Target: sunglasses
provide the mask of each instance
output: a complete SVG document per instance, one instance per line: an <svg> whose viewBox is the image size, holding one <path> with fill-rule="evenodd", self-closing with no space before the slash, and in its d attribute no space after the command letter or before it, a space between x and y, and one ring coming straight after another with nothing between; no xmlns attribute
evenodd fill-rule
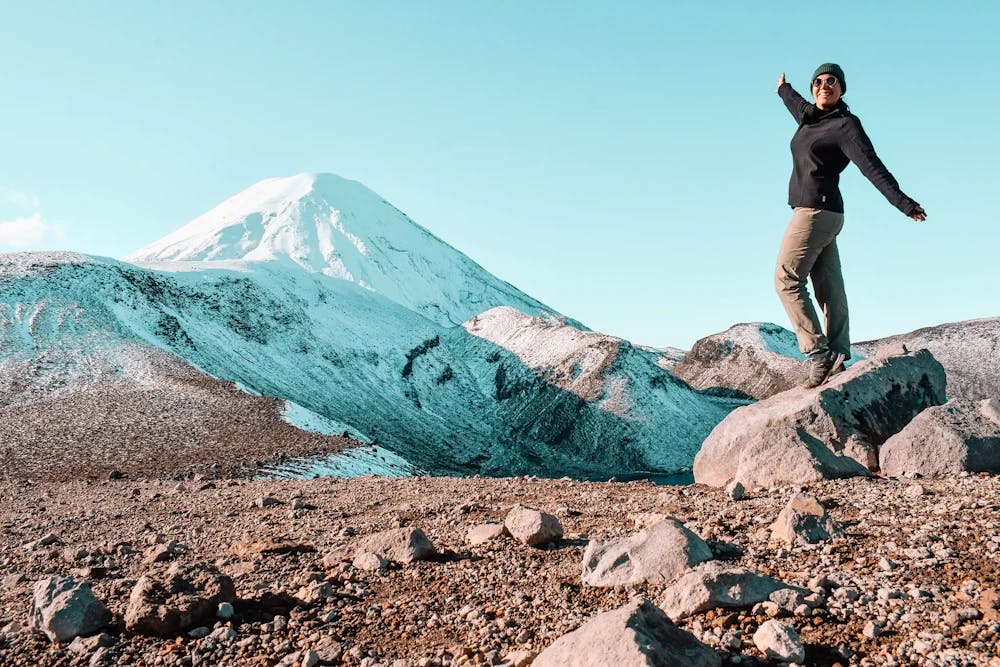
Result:
<svg viewBox="0 0 1000 667"><path fill-rule="evenodd" d="M825 85L832 88L838 83L838 79L834 76L829 76L824 79L819 77L815 78L812 83L813 87L817 88L821 87Z"/></svg>

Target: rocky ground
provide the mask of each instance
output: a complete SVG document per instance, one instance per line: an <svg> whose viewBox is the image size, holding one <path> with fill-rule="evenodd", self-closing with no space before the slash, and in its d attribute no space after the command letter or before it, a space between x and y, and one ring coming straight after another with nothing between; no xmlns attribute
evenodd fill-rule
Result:
<svg viewBox="0 0 1000 667"><path fill-rule="evenodd" d="M653 513L677 518L707 541L719 557L813 591L810 603L789 611L769 602L738 610L712 610L678 621L678 625L717 650L725 664L770 665L751 638L772 616L794 626L806 648L805 665L1000 665L1000 477L969 475L952 480L847 479L808 486L845 532L827 543L792 547L770 542L770 528L794 490L756 491L736 502L723 490L698 485L665 487L646 482L600 483L564 480L435 478L268 481L223 480L117 480L38 483L21 480L0 481L0 572L0 665L386 665L529 664L531 657L599 612L618 608L635 595L659 603L668 583L599 588L581 583L581 563L588 540L630 534ZM236 600L196 628L162 638L125 631L130 594L141 576L179 566L217 570L233 579ZM103 634L60 643L28 629L34 582L59 574L87 582L113 614ZM502 535L476 546L467 540L470 527L501 520L517 503L539 508L559 517L563 538L540 549ZM383 565L352 557L365 535L400 526L421 527L438 552L427 560Z"/></svg>

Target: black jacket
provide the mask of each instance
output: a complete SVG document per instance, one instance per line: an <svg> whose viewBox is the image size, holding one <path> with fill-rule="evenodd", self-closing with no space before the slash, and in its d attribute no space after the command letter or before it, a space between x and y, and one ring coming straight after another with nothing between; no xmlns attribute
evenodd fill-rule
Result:
<svg viewBox="0 0 1000 667"><path fill-rule="evenodd" d="M894 206L908 216L919 205L903 193L896 180L878 157L857 116L853 115L842 100L831 110L823 111L807 101L786 82L779 87L778 93L799 125L792 139L793 170L789 186L789 205L793 207L817 208L840 213L844 211L843 200L839 188L839 176L851 160L859 169Z"/></svg>

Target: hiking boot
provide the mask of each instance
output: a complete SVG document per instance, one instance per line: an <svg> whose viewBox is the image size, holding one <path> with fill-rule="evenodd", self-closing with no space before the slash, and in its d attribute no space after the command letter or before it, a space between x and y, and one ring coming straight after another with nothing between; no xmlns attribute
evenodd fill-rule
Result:
<svg viewBox="0 0 1000 667"><path fill-rule="evenodd" d="M843 369L843 365L846 355L827 349L821 349L813 352L808 355L807 364L808 375L804 386L808 388L814 388L824 383L833 373L836 368Z"/></svg>

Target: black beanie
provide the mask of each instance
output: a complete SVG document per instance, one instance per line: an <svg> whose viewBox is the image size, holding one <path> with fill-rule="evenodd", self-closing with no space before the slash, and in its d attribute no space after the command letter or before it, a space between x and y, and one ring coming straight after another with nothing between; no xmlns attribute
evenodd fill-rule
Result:
<svg viewBox="0 0 1000 667"><path fill-rule="evenodd" d="M811 81L815 81L816 78L822 74L832 74L841 82L841 94L846 94L846 79L842 68L838 64L832 63L824 63L818 67L814 73Z"/></svg>

